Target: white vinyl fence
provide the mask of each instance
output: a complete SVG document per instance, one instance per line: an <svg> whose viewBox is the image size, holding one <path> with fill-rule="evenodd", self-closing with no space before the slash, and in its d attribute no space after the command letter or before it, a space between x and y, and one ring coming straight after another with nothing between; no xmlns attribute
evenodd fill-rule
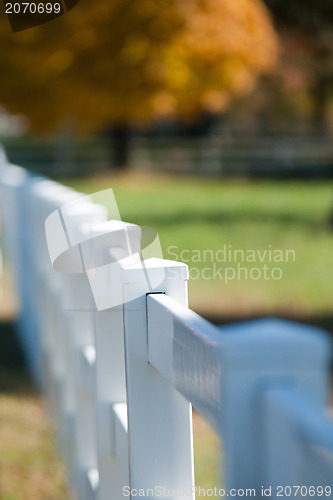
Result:
<svg viewBox="0 0 333 500"><path fill-rule="evenodd" d="M57 426L60 453L68 468L70 485L80 500L118 500L140 496L167 499L195 499L192 435L192 406L211 424L221 437L223 445L223 485L217 485L221 497L262 497L333 498L333 425L328 415L329 375L331 343L326 333L316 328L276 319L266 319L219 327L214 326L187 308L188 267L182 263L153 258L140 261L141 227L114 220L107 221L106 210L68 188L7 163L3 155L0 166L1 210L6 261L14 277L20 300L19 335L33 379L46 395L51 414ZM45 222L52 213L55 231L46 238ZM210 496L211 491L201 491L200 496ZM98 300L105 307L96 307L96 295Z"/></svg>

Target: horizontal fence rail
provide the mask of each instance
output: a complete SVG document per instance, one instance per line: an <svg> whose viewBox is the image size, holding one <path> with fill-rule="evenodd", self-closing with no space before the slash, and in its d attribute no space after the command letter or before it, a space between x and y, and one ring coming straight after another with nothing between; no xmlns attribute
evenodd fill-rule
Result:
<svg viewBox="0 0 333 500"><path fill-rule="evenodd" d="M228 177L251 177L287 179L293 178L312 179L328 179L333 177L333 149L331 140L310 135L302 137L266 136L261 135L250 137L240 131L213 134L209 133L197 136L181 136L173 134L169 136L141 136L135 133L131 138L131 164L155 170L157 165L163 171L203 176ZM44 175L50 175L55 178L88 176L91 171L104 171L110 168L112 153L110 149L110 138L94 137L82 140L70 135L65 134L52 139L40 141L27 138L3 138L9 158L13 162L21 165L28 169Z"/></svg>
<svg viewBox="0 0 333 500"><path fill-rule="evenodd" d="M142 228L117 220L108 220L105 207L92 203L91 198L9 163L1 152L0 164L1 213L6 264L13 274L20 302L18 333L32 377L47 398L49 410L56 424L59 450L67 466L70 487L79 500L118 500L140 496L168 499L195 499L195 479L193 463L192 406L210 423L220 436L224 459L222 472L224 496L249 496L278 498L283 495L310 498L314 495L333 498L333 422L327 414L331 352L331 342L328 335L320 329L282 320L266 319L218 327L214 326L189 309L187 305L188 268L185 264L153 257L142 259Z"/></svg>

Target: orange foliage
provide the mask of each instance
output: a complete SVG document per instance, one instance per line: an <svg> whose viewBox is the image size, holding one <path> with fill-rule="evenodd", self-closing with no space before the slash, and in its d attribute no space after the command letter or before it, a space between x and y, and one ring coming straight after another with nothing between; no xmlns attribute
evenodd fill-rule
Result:
<svg viewBox="0 0 333 500"><path fill-rule="evenodd" d="M1 20L0 43L7 48L0 53L0 94L2 103L7 109L27 114L34 129L48 130L56 127L69 117L76 120L81 130L92 130L114 123L132 123L152 120L157 117L181 115L191 119L204 111L219 112L227 107L234 96L243 95L250 91L261 73L272 70L278 54L278 42L267 11L260 0L153 0L95 0L91 2L83 0L67 14L47 24L22 32L12 34L5 18Z"/></svg>

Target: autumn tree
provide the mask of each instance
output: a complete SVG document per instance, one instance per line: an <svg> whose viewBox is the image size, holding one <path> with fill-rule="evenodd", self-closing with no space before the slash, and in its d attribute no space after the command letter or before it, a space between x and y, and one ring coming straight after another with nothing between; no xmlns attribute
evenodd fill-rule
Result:
<svg viewBox="0 0 333 500"><path fill-rule="evenodd" d="M91 2L82 0L71 12L51 22L26 31L12 34L5 16L1 20L0 43L8 49L0 53L0 99L8 111L24 113L28 116L32 129L42 132L55 130L69 118L76 123L79 132L90 132L111 126L118 136L118 147L125 144L127 126L153 121L157 118L182 117L189 121L198 119L203 112L220 113L229 105L233 98L250 92L259 75L272 69L277 58L278 42L267 10L259 0L145 0L95 0ZM126 163L125 146L117 161L119 167Z"/></svg>

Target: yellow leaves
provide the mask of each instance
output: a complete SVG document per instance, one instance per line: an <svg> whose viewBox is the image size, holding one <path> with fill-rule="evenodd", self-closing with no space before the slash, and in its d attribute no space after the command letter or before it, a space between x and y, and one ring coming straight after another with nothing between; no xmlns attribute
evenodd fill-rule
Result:
<svg viewBox="0 0 333 500"><path fill-rule="evenodd" d="M135 38L133 39L129 39L125 46L122 50L120 56L124 63L130 66L138 64L144 60L148 52L149 46L149 40L142 38Z"/></svg>
<svg viewBox="0 0 333 500"><path fill-rule="evenodd" d="M190 87L193 82L193 77L189 66L186 59L186 55L181 49L180 51L177 45L175 47L168 51L165 58L165 62L167 73L166 84L170 90L178 91L182 89Z"/></svg>
<svg viewBox="0 0 333 500"><path fill-rule="evenodd" d="M260 0L134 0L95 0L91 2L81 2L68 14L51 23L10 38L8 54L0 54L0 68L9 67L12 75L17 71L17 86L0 84L0 90L5 97L3 105L12 104L16 111L26 111L36 127L54 126L57 120L62 121L66 114L76 117L83 130L98 128L117 122L149 121L157 116L183 115L189 118L204 111L221 112L229 105L233 97L250 91L261 73L272 70L278 55L278 41L266 9ZM39 95L40 111L36 110L36 100L18 100L18 95ZM45 102L50 104L45 114ZM1 41L7 37L1 34Z"/></svg>
<svg viewBox="0 0 333 500"><path fill-rule="evenodd" d="M154 85L162 86L166 79L166 72L167 68L163 60L156 55L152 60L148 60L145 66L144 73L144 79L151 82Z"/></svg>
<svg viewBox="0 0 333 500"><path fill-rule="evenodd" d="M165 117L175 115L176 107L176 100L170 93L164 92L159 92L153 97L152 102L152 106L153 110L157 115Z"/></svg>
<svg viewBox="0 0 333 500"><path fill-rule="evenodd" d="M227 107L230 101L230 95L238 95L246 93L252 89L259 74L272 69L277 59L278 51L278 40L270 21L268 13L261 3L257 0L184 0L181 5L186 19L186 28L177 39L175 45L183 47L185 63L192 74L190 82L196 86L197 91L196 95L197 103L193 102L193 112L197 111L201 106L205 109L218 112Z"/></svg>
<svg viewBox="0 0 333 500"><path fill-rule="evenodd" d="M212 113L218 113L222 112L226 108L227 108L230 102L230 97L226 92L215 90L211 90L203 94L202 101L203 108Z"/></svg>
<svg viewBox="0 0 333 500"><path fill-rule="evenodd" d="M64 50L59 50L53 53L49 58L47 62L47 68L53 73L60 73L69 68L73 61L74 57L73 53L68 50L62 49Z"/></svg>
<svg viewBox="0 0 333 500"><path fill-rule="evenodd" d="M72 39L72 43L74 48L81 50L84 50L89 48L95 44L97 42L98 36L94 29L90 28L85 28L81 30L79 30L73 34Z"/></svg>
<svg viewBox="0 0 333 500"><path fill-rule="evenodd" d="M277 38L270 23L268 14L259 1L255 0L208 0L201 3L201 9L193 9L193 4L188 6L190 13L187 17L187 28L183 36L183 42L189 50L197 57L218 62L218 58L239 58L246 59L250 67L264 69L268 58L271 63L276 60L278 44Z"/></svg>

